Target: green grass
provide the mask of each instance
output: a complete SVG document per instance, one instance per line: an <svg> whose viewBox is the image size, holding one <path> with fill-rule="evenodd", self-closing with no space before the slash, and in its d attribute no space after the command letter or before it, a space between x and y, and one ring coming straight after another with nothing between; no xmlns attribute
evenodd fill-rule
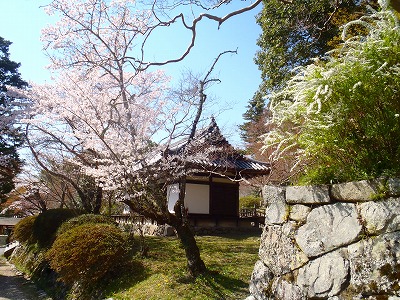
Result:
<svg viewBox="0 0 400 300"><path fill-rule="evenodd" d="M235 236L202 236L196 238L203 259L209 271L205 274L195 279L189 277L186 267L186 260L184 252L177 238L146 237L149 248L148 257L144 258L138 256L134 258L135 264L132 271L133 275L122 277L109 288L119 292L109 292L108 297L115 299L189 299L245 299L248 295L248 284L255 263L258 258L259 236L239 235Z"/></svg>

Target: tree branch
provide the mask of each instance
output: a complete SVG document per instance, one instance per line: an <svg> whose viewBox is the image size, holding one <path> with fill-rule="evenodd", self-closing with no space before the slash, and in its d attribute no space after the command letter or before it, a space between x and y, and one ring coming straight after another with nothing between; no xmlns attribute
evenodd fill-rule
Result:
<svg viewBox="0 0 400 300"><path fill-rule="evenodd" d="M221 52L214 61L204 78L203 80L200 80L199 96L200 96L199 106L194 120L192 124L192 127L190 135L188 139L188 143L193 139L196 132L198 123L199 123L200 119L203 109L203 107L207 97L205 93L204 94L205 87L209 82L214 81L219 81L219 79L209 79L209 77L213 71L217 63L222 56L223 55L229 53L233 53L237 54L237 50L233 51L234 50L226 50L228 51Z"/></svg>
<svg viewBox="0 0 400 300"><path fill-rule="evenodd" d="M26 127L26 141L29 148L35 160L39 165L40 167L51 175L58 177L66 181L72 185L78 194L82 201L85 201L85 197L86 198L84 193L79 187L76 183L67 176L63 174L55 172L49 169L40 159L38 153L37 153L32 145L28 136L29 127L29 123Z"/></svg>
<svg viewBox="0 0 400 300"><path fill-rule="evenodd" d="M250 5L246 7L239 9L228 14L223 17L220 17L207 13L200 14L197 18L194 19L191 26L187 24L185 17L182 13L176 16L169 21L161 21L157 16L153 6L153 13L156 18L160 23L154 26L151 31L159 27L167 27L178 21L180 19L182 23L185 28L192 32L191 42L182 55L176 59L172 59L161 62L141 62L142 66L137 69L142 71L147 69L152 66L161 66L182 61L190 52L192 49L194 47L197 35L197 24L204 18L218 22L218 30L224 22L233 17L251 10L255 8L262 3L262 0L258 0ZM144 49L147 39L151 35L148 35L142 45L142 54L144 53ZM292 2L281 1L286 3L290 3ZM129 59L133 59L133 57L128 57Z"/></svg>

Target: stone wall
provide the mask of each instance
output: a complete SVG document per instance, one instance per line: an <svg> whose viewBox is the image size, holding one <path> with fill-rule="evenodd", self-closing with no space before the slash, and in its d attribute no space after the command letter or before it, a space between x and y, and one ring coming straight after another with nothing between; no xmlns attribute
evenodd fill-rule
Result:
<svg viewBox="0 0 400 300"><path fill-rule="evenodd" d="M286 300L305 299L328 299L332 300L351 299L400 299L400 179L372 180L322 186L293 186L283 187L265 186L263 190L264 203L266 208L266 221L261 238L259 253L259 261L256 262L249 286L251 296L247 299L282 299Z"/></svg>

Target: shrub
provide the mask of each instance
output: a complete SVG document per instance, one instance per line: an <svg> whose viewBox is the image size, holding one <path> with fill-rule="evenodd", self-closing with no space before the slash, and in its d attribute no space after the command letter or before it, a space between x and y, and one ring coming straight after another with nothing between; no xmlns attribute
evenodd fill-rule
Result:
<svg viewBox="0 0 400 300"><path fill-rule="evenodd" d="M29 244L33 244L36 242L33 235L33 231L34 223L37 217L38 216L28 216L18 222L15 227L13 233L13 237L12 235L13 240L19 241L21 243Z"/></svg>
<svg viewBox="0 0 400 300"><path fill-rule="evenodd" d="M92 287L109 272L122 266L128 259L131 253L130 250L128 236L121 231L116 226L108 224L84 224L70 229L58 235L56 239L46 256L50 263L51 268L55 270L59 275L60 280L67 284L71 285L76 282L86 288Z"/></svg>
<svg viewBox="0 0 400 300"><path fill-rule="evenodd" d="M365 179L387 175L396 176L400 175L400 97L400 28L396 16L390 11L384 10L346 24L343 34L344 43L338 53L328 53L324 60L317 60L312 64L297 69L297 73L282 91L272 96L270 106L272 116L268 125L272 130L265 135L265 151L272 153L271 160L278 161L290 156L294 158L293 173L301 175L293 182L306 184L338 182ZM369 31L367 35L347 38L346 30L353 25L366 27Z"/></svg>
<svg viewBox="0 0 400 300"><path fill-rule="evenodd" d="M38 243L39 247L44 248L50 247L55 239L56 233L61 224L67 220L78 215L78 211L67 209L52 209L44 212L38 215L34 223L33 230L33 234L34 238Z"/></svg>
<svg viewBox="0 0 400 300"><path fill-rule="evenodd" d="M241 197L239 200L239 207L242 208L259 208L262 200L262 199L263 198L252 195L248 195L248 196Z"/></svg>
<svg viewBox="0 0 400 300"><path fill-rule="evenodd" d="M68 220L61 225L57 232L57 235L59 235L75 227L86 224L96 224L101 223L105 224L114 225L116 226L117 224L113 219L107 216L102 215L90 214L84 214L79 216L78 216Z"/></svg>

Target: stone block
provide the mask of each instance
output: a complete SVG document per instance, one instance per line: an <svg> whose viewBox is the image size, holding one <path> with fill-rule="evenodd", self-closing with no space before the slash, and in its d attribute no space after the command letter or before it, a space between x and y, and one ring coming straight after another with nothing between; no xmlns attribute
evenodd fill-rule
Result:
<svg viewBox="0 0 400 300"><path fill-rule="evenodd" d="M392 196L400 196L400 179L398 178L389 178L387 182L388 192L389 195Z"/></svg>
<svg viewBox="0 0 400 300"><path fill-rule="evenodd" d="M352 182L337 184L332 185L331 192L332 197L337 200L341 201L352 202L362 202L374 200L379 193L379 186L383 184L378 180L361 180L363 181Z"/></svg>
<svg viewBox="0 0 400 300"><path fill-rule="evenodd" d="M400 296L400 236L400 232L394 232L366 239L360 241L347 247L348 253L348 258L350 262L350 284L349 288L356 291L363 291L363 294Z"/></svg>
<svg viewBox="0 0 400 300"><path fill-rule="evenodd" d="M295 237L297 243L304 253L309 257L314 257L347 245L357 240L362 228L361 224L359 222L355 204L345 203L336 203L336 204L320 206L312 210L308 215L306 223L299 228Z"/></svg>
<svg viewBox="0 0 400 300"><path fill-rule="evenodd" d="M268 225L275 224L282 224L286 222L288 218L288 211L289 209L285 202L275 202L277 203L272 203L266 208L265 213L265 224L270 224Z"/></svg>
<svg viewBox="0 0 400 300"><path fill-rule="evenodd" d="M267 186L269 185L263 187L262 194L264 202L264 207L267 207L269 204L279 202L279 203L284 202L285 202L285 191L286 191L285 187L273 186Z"/></svg>
<svg viewBox="0 0 400 300"><path fill-rule="evenodd" d="M328 203L330 202L329 191L329 187L326 185L319 186L288 186L286 189L286 199L287 203L294 204L315 204Z"/></svg>
<svg viewBox="0 0 400 300"><path fill-rule="evenodd" d="M311 210L311 208L305 205L297 204L292 206L291 205L290 210L289 219L302 223L305 222L308 215Z"/></svg>
<svg viewBox="0 0 400 300"><path fill-rule="evenodd" d="M259 260L255 264L251 277L250 281L249 290L251 294L255 299L260 300L267 300L270 293L269 289L271 288L271 281L273 280L274 276L272 272L269 269L263 262Z"/></svg>
<svg viewBox="0 0 400 300"><path fill-rule="evenodd" d="M260 243L259 256L263 262L272 272L276 276L280 276L300 267L305 264L308 260L307 256L294 244L293 237L295 230L295 222L288 222L282 226L274 225L266 225L262 234Z"/></svg>
<svg viewBox="0 0 400 300"><path fill-rule="evenodd" d="M400 198L388 198L390 199L379 201L372 201L363 203L358 206L361 218L366 229L368 234L372 234L374 235L378 234L391 232L395 231L400 230Z"/></svg>
<svg viewBox="0 0 400 300"><path fill-rule="evenodd" d="M305 299L305 296L300 288L295 284L291 282L289 282L281 278L279 278L273 282L272 288L274 292L274 296L273 299L276 300L298 300Z"/></svg>
<svg viewBox="0 0 400 300"><path fill-rule="evenodd" d="M349 272L349 262L341 255L339 251L335 251L329 253L309 262L307 265L299 269L297 280L297 284L301 289L306 291L309 298L319 298L335 296L341 292L347 280Z"/></svg>
<svg viewBox="0 0 400 300"><path fill-rule="evenodd" d="M266 216L265 220L265 224L283 224L287 219L288 215L288 211L287 206L285 200L285 188L281 187L269 186L264 186L263 191L264 207L266 207L265 216Z"/></svg>

